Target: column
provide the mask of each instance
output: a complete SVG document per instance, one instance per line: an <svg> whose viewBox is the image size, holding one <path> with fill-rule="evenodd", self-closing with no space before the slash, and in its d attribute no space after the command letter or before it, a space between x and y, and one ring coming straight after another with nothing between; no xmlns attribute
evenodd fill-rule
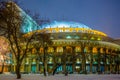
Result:
<svg viewBox="0 0 120 80"><path fill-rule="evenodd" d="M90 56L91 54L90 58L91 56L90 60L91 58L90 63L90 73L92 73L92 69L93 61L93 54L92 49L94 48L90 47L89 49L90 51Z"/></svg>
<svg viewBox="0 0 120 80"><path fill-rule="evenodd" d="M116 73L119 74L119 51L115 51L116 54L115 57L116 69Z"/></svg>
<svg viewBox="0 0 120 80"><path fill-rule="evenodd" d="M106 48L103 49L104 53L104 69L105 67L104 71L106 74L107 69L107 65L106 60L107 56L106 52Z"/></svg>
<svg viewBox="0 0 120 80"><path fill-rule="evenodd" d="M97 72L100 73L100 68L101 64L100 63L101 59L100 48L97 48L98 54L98 58L97 56L98 60L98 65L97 63L98 67L97 65L98 69L97 67Z"/></svg>
<svg viewBox="0 0 120 80"><path fill-rule="evenodd" d="M65 74L66 72L66 46L63 46L63 68Z"/></svg>
<svg viewBox="0 0 120 80"><path fill-rule="evenodd" d="M82 70L84 74L88 73L86 71L86 59L84 49L86 48L83 46L81 46L82 54L82 58L83 56L82 61Z"/></svg>
<svg viewBox="0 0 120 80"><path fill-rule="evenodd" d="M76 62L75 59L76 61L75 52L75 48L76 47L72 46L72 65L73 73L75 70L75 66Z"/></svg>
<svg viewBox="0 0 120 80"><path fill-rule="evenodd" d="M109 56L110 54L109 59L110 65L109 63L110 70L109 70L111 74L112 70L112 60L110 59L112 59L111 55L112 51L113 50L109 49Z"/></svg>
<svg viewBox="0 0 120 80"><path fill-rule="evenodd" d="M53 49L54 47L53 59L54 63L53 61L53 71L52 71L54 76L54 74L55 74L57 66L56 57L56 47L54 45Z"/></svg>

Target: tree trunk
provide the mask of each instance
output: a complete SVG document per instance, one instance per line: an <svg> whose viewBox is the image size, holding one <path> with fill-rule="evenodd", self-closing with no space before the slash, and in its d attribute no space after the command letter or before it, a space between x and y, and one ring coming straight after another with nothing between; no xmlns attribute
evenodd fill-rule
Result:
<svg viewBox="0 0 120 80"><path fill-rule="evenodd" d="M21 75L20 70L21 65L19 64L17 64L16 67L16 71L17 79L21 79Z"/></svg>
<svg viewBox="0 0 120 80"><path fill-rule="evenodd" d="M93 54L91 52L91 56L90 67L90 73L92 73L93 61Z"/></svg>
<svg viewBox="0 0 120 80"><path fill-rule="evenodd" d="M86 67L86 56L84 52L84 74L87 74Z"/></svg>
<svg viewBox="0 0 120 80"><path fill-rule="evenodd" d="M44 61L44 76L46 76L46 63Z"/></svg>

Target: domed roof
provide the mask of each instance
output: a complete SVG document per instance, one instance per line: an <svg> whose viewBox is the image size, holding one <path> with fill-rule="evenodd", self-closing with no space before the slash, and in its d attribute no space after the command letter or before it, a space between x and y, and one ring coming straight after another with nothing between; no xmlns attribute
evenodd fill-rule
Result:
<svg viewBox="0 0 120 80"><path fill-rule="evenodd" d="M65 28L63 27L68 28L84 28L91 29L91 28L83 24L75 22L71 22L63 21L55 21L51 22L52 23L42 25L42 28Z"/></svg>

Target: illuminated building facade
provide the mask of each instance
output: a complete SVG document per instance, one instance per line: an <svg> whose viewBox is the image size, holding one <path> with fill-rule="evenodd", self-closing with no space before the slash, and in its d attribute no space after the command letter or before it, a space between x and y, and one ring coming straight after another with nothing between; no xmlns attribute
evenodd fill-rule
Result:
<svg viewBox="0 0 120 80"><path fill-rule="evenodd" d="M111 38L106 34L100 31L92 29L89 27L83 24L74 22L58 21L60 22L56 21L50 23L39 26L28 16L27 17L26 21L25 19L25 25L24 23L20 30L24 33L26 33L25 36L26 36L33 31L36 30L40 33L45 32L45 34L51 35L50 36L50 40L54 43L50 45L46 44L44 46L38 47L37 44L39 44L38 40L34 40L32 44L36 44L36 46L31 46L28 51L26 56L23 61L21 68L21 72L28 73L40 73L42 74L44 70L43 71L44 67L45 67L48 73L51 74L55 71L55 73L63 73L66 71L69 73L96 73L100 72L102 73L115 72L119 71L120 64L118 63L120 56L120 45L113 43L114 39ZM15 60L14 56L12 56L12 61L10 61L10 72L15 72L16 61ZM22 15L26 15L22 10ZM45 64L46 66L42 65Z"/></svg>
<svg viewBox="0 0 120 80"><path fill-rule="evenodd" d="M44 59L44 49L45 47L45 52L46 56L45 55L46 62L45 60L46 66L46 68L48 73L52 73L57 66L56 73L64 73L62 72L67 71L70 73L75 73L73 72L82 73L86 72L88 73L107 72L114 72L119 69L117 66L116 59L120 58L119 57L120 45L113 43L113 39L108 37L107 34L97 30L94 30L85 25L79 23L71 22L67 22L63 21L59 22L55 21L53 22L48 24L42 25L43 29L38 30L38 32L42 32L43 31L50 35L50 39L52 40L53 44L51 45L47 45L44 47L39 47L36 46L31 48L31 50L26 58L22 67L23 70L21 71L28 72L36 72L43 73L43 71L44 65L43 67ZM39 53L40 56L39 57L37 53Z"/></svg>

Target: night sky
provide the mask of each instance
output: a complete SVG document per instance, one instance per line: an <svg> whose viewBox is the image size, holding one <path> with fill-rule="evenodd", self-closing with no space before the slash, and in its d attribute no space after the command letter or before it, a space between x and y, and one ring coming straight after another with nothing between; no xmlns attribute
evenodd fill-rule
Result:
<svg viewBox="0 0 120 80"><path fill-rule="evenodd" d="M109 36L113 38L120 38L120 0L21 0L21 4L20 6L25 9L29 9L32 13L39 13L42 18L48 18L52 21L56 20L59 21L70 21L79 22L84 24L88 26L93 29L99 30L106 33Z"/></svg>

